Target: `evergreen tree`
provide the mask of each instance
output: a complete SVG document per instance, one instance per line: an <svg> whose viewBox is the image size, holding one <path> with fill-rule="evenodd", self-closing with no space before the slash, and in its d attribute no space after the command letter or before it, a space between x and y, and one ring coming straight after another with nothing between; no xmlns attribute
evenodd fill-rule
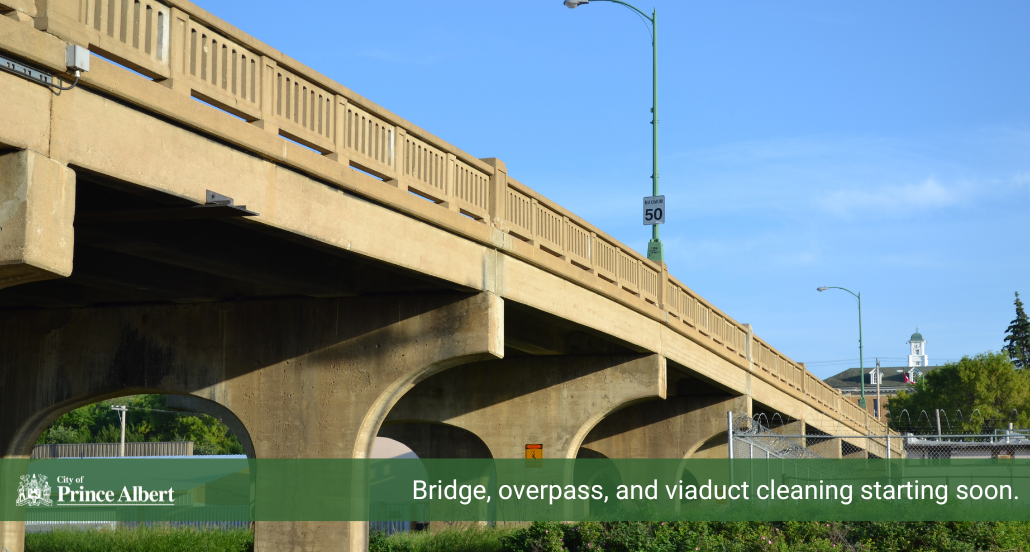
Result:
<svg viewBox="0 0 1030 552"><path fill-rule="evenodd" d="M1019 369L1030 367L1030 320L1024 310L1023 304L1017 291L1015 294L1016 318L1006 330L1007 334L1005 338L1007 345L1003 347L1003 351L1007 352L1014 365Z"/></svg>

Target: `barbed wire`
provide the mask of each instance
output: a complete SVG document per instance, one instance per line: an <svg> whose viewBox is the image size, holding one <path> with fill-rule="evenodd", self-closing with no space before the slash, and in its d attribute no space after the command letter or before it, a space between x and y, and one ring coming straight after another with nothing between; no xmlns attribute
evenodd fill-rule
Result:
<svg viewBox="0 0 1030 552"><path fill-rule="evenodd" d="M949 410L941 409L940 420L940 431L938 431L935 409L921 410L915 415L904 409L900 413L885 408L882 420L894 432L913 435L962 434L982 435L1001 431L1030 429L1030 413L1013 409L1006 417L988 417L981 414L977 408L972 414L965 414L960 410ZM753 417L754 423L773 429L793 423L812 424L804 416L798 417L779 412L758 412ZM838 424L836 428L824 427L826 422L830 420L824 415L815 415L812 421L817 421L821 430L842 435L852 434L854 429L847 426L843 420L832 420ZM799 428L795 433L799 434L804 432Z"/></svg>
<svg viewBox="0 0 1030 552"><path fill-rule="evenodd" d="M923 409L914 415L906 409L899 412L885 409L884 416L890 428L899 431L917 434L955 433L980 433L1013 429L1026 429L1030 422L1027 413L1014 409L1006 416L985 416L976 409L968 414L963 414L961 410L931 409ZM937 417L939 412L940 418L939 428Z"/></svg>
<svg viewBox="0 0 1030 552"><path fill-rule="evenodd" d="M739 414L733 418L733 438L740 443L756 447L771 457L796 459L807 458L820 458L820 456L790 439L780 436L746 414ZM741 450L739 455L735 447L734 457L744 457ZM748 457L753 457L753 451L749 451ZM734 447L738 446L735 442Z"/></svg>

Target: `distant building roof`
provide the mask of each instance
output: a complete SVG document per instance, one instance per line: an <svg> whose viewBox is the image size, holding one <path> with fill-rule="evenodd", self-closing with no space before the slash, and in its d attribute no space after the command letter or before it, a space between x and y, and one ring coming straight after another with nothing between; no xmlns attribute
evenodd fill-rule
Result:
<svg viewBox="0 0 1030 552"><path fill-rule="evenodd" d="M914 368L924 375L941 367L937 366L914 367L902 366L904 367L881 367L880 369L883 375L880 388L911 388L913 384L905 384L904 379L905 373ZM854 388L861 387L862 369L858 368L850 368L842 372L824 379L823 381L832 387L837 389ZM870 385L876 386L869 383L868 375L876 366L865 368L865 380L867 389Z"/></svg>
<svg viewBox="0 0 1030 552"><path fill-rule="evenodd" d="M910 342L914 342L925 341L925 340L921 334L922 333L917 332L913 333L911 337L910 338Z"/></svg>

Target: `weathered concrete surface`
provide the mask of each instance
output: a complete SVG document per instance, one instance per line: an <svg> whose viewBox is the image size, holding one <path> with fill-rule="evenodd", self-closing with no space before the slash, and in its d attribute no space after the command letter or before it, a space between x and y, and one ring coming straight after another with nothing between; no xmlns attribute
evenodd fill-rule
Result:
<svg viewBox="0 0 1030 552"><path fill-rule="evenodd" d="M96 57L77 88L57 95L44 87L0 73L0 98L13 108L0 119L0 153L24 149L54 159L40 165L74 168L83 179L70 198L99 181L138 194L201 204L207 188L228 195L261 214L245 223L248 232L313 242L349 261L418 275L443 291L486 292L479 299L418 296L391 300L379 290L333 291L323 271L307 271L316 282L276 294L257 289L275 278L216 267L169 260L155 239L133 241L131 230L96 229L80 218L77 253L100 248L94 280L70 278L32 283L5 293L6 298L56 283L72 296L87 287L91 302L60 305L61 298L37 293L32 309L91 305L237 299L232 302L205 306L92 308L43 313L21 311L31 331L2 316L0 322L28 344L3 336L14 350L3 362L4 405L0 406L0 451L15 456L60 412L104 397L146 390L203 397L229 407L251 438L257 456L363 456L394 402L417 382L448 366L501 354L500 297L581 326L629 351L666 358L725 390L723 398L675 396L649 411L642 405L611 412L639 398L661 396L633 385L624 390L578 364L579 376L544 374L539 390L519 380L508 386L525 392L482 407L482 411L511 418L521 405L546 405L532 423L556 427L497 430L485 414L458 409L436 416L437 425L396 424L392 430L414 441L461 435L461 454L520 455L526 442L556 443L546 451L574 456L586 434L597 429L597 446L614 455L725 455L724 410L749 411L753 399L829 433L860 432L865 427L816 381L755 367L749 348L734 340L743 328L656 265L532 189L510 178L504 163L476 159L246 35L184 0L169 0L175 21L169 60L129 50L80 15L74 2L0 0L0 13L15 7L14 17L0 17L0 51L58 73L64 71L64 41L97 48L145 75L174 78L156 83ZM456 211L455 181L441 184L446 201L431 203L407 193L395 155L388 183L351 169L347 161L368 156L345 143L339 116L335 142L319 139L324 156L277 135L286 119L272 115L272 68L276 63L328 93L335 110L357 105L401 136L414 136L446 158L451 176L464 164L489 181L488 202L477 221ZM212 91L211 82L187 74L180 25L190 17L262 58L260 121L252 124L192 99ZM363 547L364 524L258 524L258 547ZM246 283L237 295L196 294L197 289L238 277ZM658 441L665 427L693 428L696 434L662 449ZM166 272L194 274L178 291L167 283L176 276L139 277L165 261ZM342 297L364 293L380 299L255 301L254 297ZM513 342L510 347L533 354L555 354L555 343ZM691 323L671 304L689 295L701 314ZM54 218L46 239L64 237L74 213ZM11 552L19 552L21 529L3 526L1 540ZM488 401L508 393L488 377L476 389ZM131 291L111 284L110 273L134 271ZM518 195L528 208L508 212L505 202ZM46 277L59 277L71 270L69 253L67 271L44 269ZM474 427L493 442L486 444L462 426ZM225 90L222 106L242 105ZM228 249L253 237L217 244ZM572 413L572 397L587 399ZM601 266L616 257L622 268ZM269 254L269 265L287 263ZM605 351L578 352L604 358ZM410 395L413 404L427 386Z"/></svg>
<svg viewBox="0 0 1030 552"><path fill-rule="evenodd" d="M806 423L805 431L807 448L814 453L824 458L842 458L842 443L841 439L835 438L830 439L820 438L820 435L825 435L825 433Z"/></svg>
<svg viewBox="0 0 1030 552"><path fill-rule="evenodd" d="M209 415L221 421L239 440L248 458L256 458L257 454L253 442L245 425L232 411L219 403L201 398L195 395L166 395L166 404L169 408L191 412L195 412Z"/></svg>
<svg viewBox="0 0 1030 552"><path fill-rule="evenodd" d="M583 443L581 457L636 458L663 458L672 459L695 458L726 458L727 411L746 412L746 401L744 396L708 395L675 395L663 400L654 400L633 405L614 413L599 424L588 434Z"/></svg>
<svg viewBox="0 0 1030 552"><path fill-rule="evenodd" d="M65 53L66 43L57 37L44 33L33 31L33 26L25 24L15 18L4 17L0 19L0 43L4 50L24 59L32 60L33 64L52 71L61 72L66 71L65 60ZM50 91L43 87L24 81L28 86L36 87L50 95ZM27 0L18 0L19 4L26 7ZM11 79L24 80L19 77L8 75ZM5 113L5 117L10 117L15 114Z"/></svg>
<svg viewBox="0 0 1030 552"><path fill-rule="evenodd" d="M0 75L0 90L3 90L4 116L4 124L0 124L0 151L10 148L28 149L44 154L48 154L50 142L50 127L49 123L51 94L46 88L32 83L24 79L3 71Z"/></svg>
<svg viewBox="0 0 1030 552"><path fill-rule="evenodd" d="M24 150L0 156L0 288L31 282L69 276L72 271L74 238L73 223L75 208L75 175L71 170L34 151Z"/></svg>
<svg viewBox="0 0 1030 552"><path fill-rule="evenodd" d="M783 391L758 378L751 378L748 393L752 398L753 402L762 405L757 410L784 415L797 420L803 420L809 426L826 433L835 435L856 433L856 429L843 421L838 417L832 416L820 410L815 406L801 399L799 395Z"/></svg>
<svg viewBox="0 0 1030 552"><path fill-rule="evenodd" d="M0 4L0 13L3 13L9 10L13 10L23 14L30 18L37 16L37 8L34 0L3 0Z"/></svg>
<svg viewBox="0 0 1030 552"><path fill-rule="evenodd" d="M868 458L868 453L867 449L861 448L846 440L842 440L841 445L842 453L842 457L851 459L858 458Z"/></svg>
<svg viewBox="0 0 1030 552"><path fill-rule="evenodd" d="M771 428L772 432L787 436L792 436L787 438L787 440L799 446L804 447L805 445L805 439L802 437L795 437L793 436L805 435L805 423L798 420L793 420L776 427Z"/></svg>
<svg viewBox="0 0 1030 552"><path fill-rule="evenodd" d="M201 203L207 188L223 193L261 214L253 222L323 242L329 246L475 290L485 290L588 327L637 348L665 356L737 392L751 394L793 416L813 420L817 410L804 405L804 397L795 397L749 373L746 359L719 346L705 346L706 335L693 339L663 324L664 312L656 306L644 304L645 313L602 295L585 279L590 273L580 270L569 272L568 263L548 254L536 260L554 270L545 270L523 260L519 241L486 225L447 211L429 213L436 206L406 193L394 198L393 188L236 119L221 119L215 110L97 59L89 78L111 83L121 93L129 93L172 119L209 121L212 134L228 136L247 148L260 151L268 157L255 156L85 89L75 89L53 99L51 157L62 163ZM395 211L357 198L325 184L327 179L337 186L385 198ZM308 175L285 167L291 163L307 166ZM579 279L562 278L561 271L579 275Z"/></svg>
<svg viewBox="0 0 1030 552"><path fill-rule="evenodd" d="M526 444L544 444L544 458L575 458L581 442L594 426L612 412L639 401L664 397L666 393L665 360L657 355L614 356L540 357L514 357L465 365L439 374L422 382L400 400L387 417L380 434L406 443L422 436L408 428L404 433L389 431L390 425L395 423L407 425L417 422L445 424L466 430L483 441L493 458L523 458ZM425 450L431 446L415 441L410 447Z"/></svg>
<svg viewBox="0 0 1030 552"><path fill-rule="evenodd" d="M321 241L328 245L473 289L489 290L484 280L494 276L487 268L496 252L468 240L358 198L282 166L226 146L103 97L75 89L55 99L54 114L62 123L55 127L52 157L61 162L204 204L206 190L217 191L261 214L253 222ZM194 101L190 109L210 109ZM251 131L246 123L235 121ZM348 168L347 173L360 174Z"/></svg>
<svg viewBox="0 0 1030 552"><path fill-rule="evenodd" d="M332 299L275 300L178 306L138 306L80 309L0 312L0 378L6 399L0 405L0 448L6 458L27 458L39 433L63 412L106 398L140 392L190 394L225 405L245 427L258 458L366 458L382 420L398 398L422 379L459 364L503 355L502 301L494 295L437 294L420 296ZM257 525L257 550L333 550L348 542L351 550L364 549L368 523L262 523ZM4 523L1 544L11 552L22 551L24 524Z"/></svg>
<svg viewBox="0 0 1030 552"><path fill-rule="evenodd" d="M361 159L362 153L340 140L340 116L332 123L337 126L335 142L331 139L320 147L334 155L321 155L283 139L275 133L285 121L269 112L270 98L260 98L260 117L273 117L256 126L190 99L210 89L211 82L185 73L185 49L172 46L167 59L120 45L97 27L99 21L85 19L73 3L11 0L5 5L35 18L35 27L0 17L0 49L54 71L62 71L65 40L121 54L111 57L151 76L166 77L174 73L174 86L168 87L123 70L98 58L77 89L46 98L53 112L45 119L53 128L48 141L39 139L40 133L50 133L50 125L0 125L1 143L23 148L30 142L60 163L87 168L144 187L198 201L209 183L233 189L228 193L262 213L260 223L314 238L334 246L469 287L496 293L544 310L559 304L560 315L672 359L684 356L682 343L701 344L702 354L726 361L725 369L717 370L726 385L746 394L763 378L781 397L780 404L810 401L795 381L792 385L766 373L749 369L745 346L732 345L713 328L730 328L738 334L743 329L711 305L703 307L726 324L691 326L671 323L679 314L666 302L667 291L697 296L657 266L538 193L508 177L507 167L497 162L479 160L239 31L185 0L170 1L177 25L194 15L198 21L241 44L273 65L280 64L335 97L334 110L354 104L396 130L398 135L414 135L489 178L489 220L473 220L458 213L450 202L457 199L452 191L440 205L418 199L396 186L350 169L347 160ZM585 258L600 248L574 249L566 238L541 234L543 227L522 229L525 240L510 235L511 225L528 224L502 208L510 188L561 219L569 234L575 228L622 251L620 254L636 268L601 278L598 258ZM335 199L326 200L343 188L396 211L389 221L362 218L342 226L332 215L344 212ZM430 253L442 240L437 232L452 233L450 247L455 258ZM306 183L268 185L280 171L293 173ZM529 266L555 277L563 284L555 285L521 269ZM228 108L241 100L227 92L213 101ZM837 398L825 398L819 409L837 411ZM262 89L271 90L271 72L261 69ZM399 165L379 167L392 177L398 176ZM597 311L618 311L617 316L593 316ZM28 89L30 82L0 86ZM402 224L403 217L430 224ZM382 227L399 227L397 232L378 233ZM540 248L543 241L550 240L550 253ZM810 391L826 391L814 380ZM846 420L853 428L865 425L853 419ZM346 232L367 225L375 230ZM555 293L535 294L535 290L552 289ZM790 415L809 420L805 412ZM676 361L694 367L685 357ZM240 162L237 158L249 158L257 163ZM513 262L505 268L501 257Z"/></svg>

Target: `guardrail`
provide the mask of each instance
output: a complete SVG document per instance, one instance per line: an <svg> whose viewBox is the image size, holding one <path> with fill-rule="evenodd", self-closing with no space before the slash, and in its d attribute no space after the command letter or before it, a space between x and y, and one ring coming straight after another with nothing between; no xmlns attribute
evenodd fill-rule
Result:
<svg viewBox="0 0 1030 552"><path fill-rule="evenodd" d="M441 208L502 231L513 239L508 251L549 271L584 284L601 293L661 321L727 359L824 412L863 428L883 428L874 418L840 398L840 394L752 334L750 328L733 320L668 274L666 267L655 263L508 175L504 163L494 159L477 159L233 27L186 0L36 0L35 27L130 68L179 93L194 97L269 132L303 145L336 162L374 176L386 185L421 196ZM133 89L116 91L124 99L142 106ZM198 129L203 124L183 120Z"/></svg>

